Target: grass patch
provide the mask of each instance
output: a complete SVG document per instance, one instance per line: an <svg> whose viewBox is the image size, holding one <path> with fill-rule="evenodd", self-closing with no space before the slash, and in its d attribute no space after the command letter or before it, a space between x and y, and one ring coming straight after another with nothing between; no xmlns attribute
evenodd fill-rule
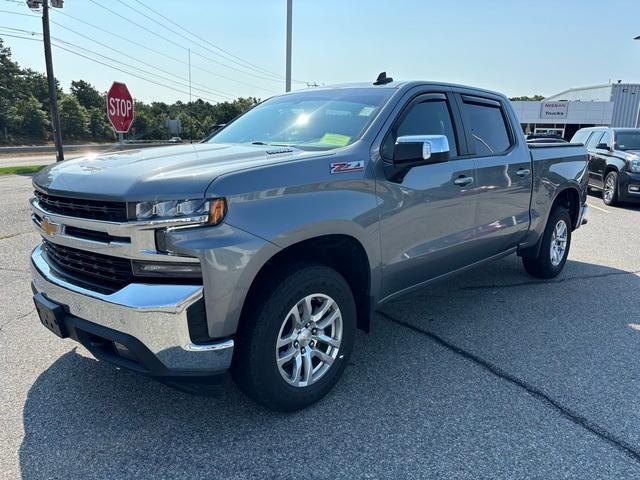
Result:
<svg viewBox="0 0 640 480"><path fill-rule="evenodd" d="M28 165L26 166L1 167L0 168L0 175L6 175L15 174L19 175L24 174L30 174L38 172L47 165Z"/></svg>

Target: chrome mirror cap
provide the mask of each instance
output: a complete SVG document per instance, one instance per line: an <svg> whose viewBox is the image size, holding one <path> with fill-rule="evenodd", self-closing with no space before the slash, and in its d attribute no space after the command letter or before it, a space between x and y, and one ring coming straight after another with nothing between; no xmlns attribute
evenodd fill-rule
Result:
<svg viewBox="0 0 640 480"><path fill-rule="evenodd" d="M422 156L424 160L429 160L433 154L440 153L448 153L450 150L448 140L445 135L407 135L398 137L395 144L410 143L422 143Z"/></svg>

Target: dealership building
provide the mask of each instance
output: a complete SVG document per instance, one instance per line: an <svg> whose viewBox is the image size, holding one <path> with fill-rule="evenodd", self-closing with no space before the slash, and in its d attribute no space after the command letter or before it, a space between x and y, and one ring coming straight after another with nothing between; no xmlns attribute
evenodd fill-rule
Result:
<svg viewBox="0 0 640 480"><path fill-rule="evenodd" d="M585 87L573 88L548 97L541 101L513 101L512 105L526 134L557 134L569 140L577 130L584 127L599 126L624 127L640 127L640 83L619 83L598 85Z"/></svg>

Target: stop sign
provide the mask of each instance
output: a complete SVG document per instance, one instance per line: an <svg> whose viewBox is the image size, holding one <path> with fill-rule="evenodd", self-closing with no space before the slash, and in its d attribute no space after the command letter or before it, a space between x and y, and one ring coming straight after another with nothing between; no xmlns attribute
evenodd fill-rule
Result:
<svg viewBox="0 0 640 480"><path fill-rule="evenodd" d="M116 132L121 133L125 133L129 130L134 118L134 104L133 99L127 87L124 83L114 82L109 90L107 94L107 113L110 121Z"/></svg>

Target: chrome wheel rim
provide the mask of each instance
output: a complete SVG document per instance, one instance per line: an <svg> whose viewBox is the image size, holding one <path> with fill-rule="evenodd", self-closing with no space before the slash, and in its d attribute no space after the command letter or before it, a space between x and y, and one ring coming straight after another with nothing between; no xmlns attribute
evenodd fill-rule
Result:
<svg viewBox="0 0 640 480"><path fill-rule="evenodd" d="M323 377L331 367L338 355L343 333L343 325L341 312L336 302L330 297L324 294L317 293L309 295L298 301L285 317L279 331L275 350L277 366L281 376L288 383L296 387L306 387L315 383Z"/></svg>
<svg viewBox="0 0 640 480"><path fill-rule="evenodd" d="M559 220L555 226L552 235L550 249L550 259L553 266L558 266L562 261L565 256L568 236L568 228L566 222L563 220Z"/></svg>
<svg viewBox="0 0 640 480"><path fill-rule="evenodd" d="M605 181L604 192L604 197L607 202L610 202L613 198L615 191L616 186L615 183L615 179L613 175L609 175L606 179Z"/></svg>

